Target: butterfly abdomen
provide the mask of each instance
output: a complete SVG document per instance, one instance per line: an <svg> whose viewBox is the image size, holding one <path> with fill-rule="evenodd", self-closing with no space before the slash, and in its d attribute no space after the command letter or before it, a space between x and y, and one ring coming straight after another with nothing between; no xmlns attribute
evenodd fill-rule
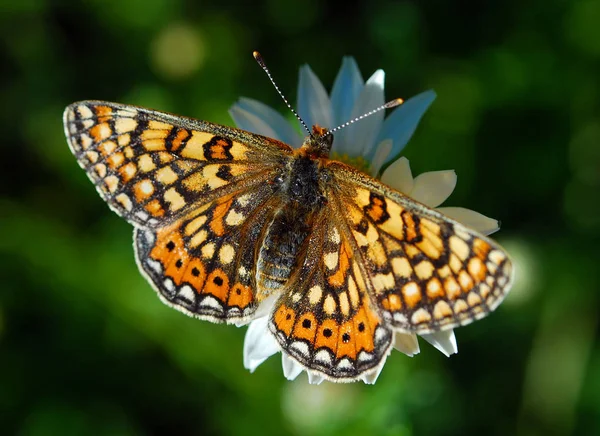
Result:
<svg viewBox="0 0 600 436"><path fill-rule="evenodd" d="M313 214L296 204L291 203L280 209L268 227L261 247L259 251L256 270L257 285L260 293L269 295L283 287L287 282L292 272L296 268L299 256L312 227Z"/></svg>
<svg viewBox="0 0 600 436"><path fill-rule="evenodd" d="M289 161L285 172L275 181L282 205L268 226L257 260L257 284L259 289L267 295L282 288L287 282L302 257L302 248L313 226L316 213L327 203L320 180L323 180L323 169L319 167L318 160L313 159L299 151Z"/></svg>

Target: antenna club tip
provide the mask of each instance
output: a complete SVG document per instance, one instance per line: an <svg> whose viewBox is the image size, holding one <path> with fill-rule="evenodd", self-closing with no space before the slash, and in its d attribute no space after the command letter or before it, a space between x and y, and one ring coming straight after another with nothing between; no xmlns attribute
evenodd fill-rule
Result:
<svg viewBox="0 0 600 436"><path fill-rule="evenodd" d="M261 54L257 51L253 51L253 57L257 60L261 60L262 58Z"/></svg>
<svg viewBox="0 0 600 436"><path fill-rule="evenodd" d="M404 100L401 98L397 98L393 100L392 100L385 104L385 107L388 108L392 108L400 105L404 103Z"/></svg>

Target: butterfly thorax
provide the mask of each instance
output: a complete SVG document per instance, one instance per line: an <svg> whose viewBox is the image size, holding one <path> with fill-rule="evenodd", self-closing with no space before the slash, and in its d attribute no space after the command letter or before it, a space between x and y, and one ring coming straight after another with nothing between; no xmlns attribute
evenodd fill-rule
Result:
<svg viewBox="0 0 600 436"><path fill-rule="evenodd" d="M314 158L329 158L330 153L333 142L333 134L328 133L327 129L321 127L317 125L314 125L312 134L306 137L300 150L302 152L307 156Z"/></svg>

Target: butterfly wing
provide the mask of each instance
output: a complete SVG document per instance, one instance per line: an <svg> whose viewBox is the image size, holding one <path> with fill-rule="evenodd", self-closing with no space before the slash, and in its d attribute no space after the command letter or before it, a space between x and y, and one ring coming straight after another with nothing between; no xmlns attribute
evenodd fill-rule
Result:
<svg viewBox="0 0 600 436"><path fill-rule="evenodd" d="M188 314L216 322L246 322L259 303L251 276L256 248L275 201L270 183L284 167L291 151L289 147L275 140L235 129L137 107L97 101L86 101L69 105L64 114L65 130L70 148L102 197L115 212L136 226L134 243L139 267L166 303Z"/></svg>
<svg viewBox="0 0 600 436"><path fill-rule="evenodd" d="M391 331L384 323L376 302L368 292L366 278L351 242L341 227L335 211L330 207L325 207L314 222L311 233L305 246L301 264L286 286L287 291L275 305L269 326L284 351L305 367L318 371L333 381L352 381L364 373L378 373L377 369L383 363L391 345Z"/></svg>
<svg viewBox="0 0 600 436"><path fill-rule="evenodd" d="M467 324L486 315L497 307L512 285L513 268L506 252L494 241L430 208L339 162L331 161L327 165L333 175L331 200L339 204L337 208L343 215L344 229L356 250L359 265L364 273L367 291L374 297L381 312L387 322L397 330L414 333L429 333Z"/></svg>
<svg viewBox="0 0 600 436"><path fill-rule="evenodd" d="M255 259L261 244L262 236L270 222L279 200L273 196L271 185L263 184L250 189L220 197L198 208L192 213L168 226L157 229L136 229L134 243L138 265L165 303L189 315L215 322L228 322L242 324L248 322L262 299L262 295L257 295L254 277Z"/></svg>
<svg viewBox="0 0 600 436"><path fill-rule="evenodd" d="M280 169L291 152L290 147L278 141L232 128L128 105L94 101L84 101L67 106L64 115L65 131L71 150L103 198L115 212L134 225L148 227L161 227L185 215L195 208L214 199L246 187L262 183Z"/></svg>

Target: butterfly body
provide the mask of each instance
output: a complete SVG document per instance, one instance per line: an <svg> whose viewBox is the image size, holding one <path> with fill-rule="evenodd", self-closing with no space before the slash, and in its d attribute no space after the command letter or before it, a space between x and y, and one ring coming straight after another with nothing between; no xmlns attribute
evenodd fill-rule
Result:
<svg viewBox="0 0 600 436"><path fill-rule="evenodd" d="M127 105L86 100L67 107L64 118L65 130L71 150L110 208L135 226L134 244L138 266L165 303L189 315L214 322L246 324L260 315L269 315L269 329L285 353L305 367L335 381L350 381L377 371L391 348L394 332L429 333L467 324L486 315L498 305L512 284L512 266L506 252L493 241L343 163L328 159L333 137L317 127L301 148L296 150L276 140L237 129Z"/></svg>
<svg viewBox="0 0 600 436"><path fill-rule="evenodd" d="M291 274L297 266L300 254L313 226L316 214L314 208L295 201L283 202L280 209L276 212L271 221L267 226L262 242L257 254L256 280L257 288L261 294L270 295L283 289Z"/></svg>

